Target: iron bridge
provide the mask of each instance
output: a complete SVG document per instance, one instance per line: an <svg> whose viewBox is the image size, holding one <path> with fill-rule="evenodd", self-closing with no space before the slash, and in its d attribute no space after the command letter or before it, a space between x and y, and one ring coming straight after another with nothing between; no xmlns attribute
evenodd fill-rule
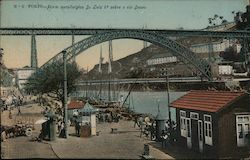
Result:
<svg viewBox="0 0 250 160"><path fill-rule="evenodd" d="M0 35L32 35L33 38L36 35L91 35L91 36L72 45L63 50L67 53L67 60L69 61L84 51L91 47L104 42L117 39L125 39L123 38L136 39L146 41L159 46L166 49L170 50L174 56L175 56L185 64L192 70L197 69L199 72L199 76L203 76L209 80L212 80L211 71L211 66L207 61L200 58L188 48L168 38L168 37L187 36L211 37L236 38L241 38L245 40L250 37L250 31L212 31L190 30L174 30L140 29L94 29L62 28L0 28ZM40 67L42 68L47 66L57 61L62 61L63 57L62 51L56 55L43 65Z"/></svg>

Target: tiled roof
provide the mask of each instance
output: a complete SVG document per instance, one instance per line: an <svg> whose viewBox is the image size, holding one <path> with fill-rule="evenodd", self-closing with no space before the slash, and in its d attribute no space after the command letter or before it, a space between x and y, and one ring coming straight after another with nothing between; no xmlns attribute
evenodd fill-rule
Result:
<svg viewBox="0 0 250 160"><path fill-rule="evenodd" d="M86 104L81 101L71 101L68 105L68 109L80 109L84 107L84 105Z"/></svg>
<svg viewBox="0 0 250 160"><path fill-rule="evenodd" d="M216 112L220 110L225 107L226 107L240 97L244 95L244 92L240 92L222 91L190 91L185 95L176 100L169 105L172 107L179 108L196 110L203 111L212 112Z"/></svg>

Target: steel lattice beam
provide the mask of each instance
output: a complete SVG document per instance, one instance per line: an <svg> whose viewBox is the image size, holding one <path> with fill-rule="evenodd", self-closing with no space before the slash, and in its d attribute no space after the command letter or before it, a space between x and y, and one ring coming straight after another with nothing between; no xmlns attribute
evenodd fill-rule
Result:
<svg viewBox="0 0 250 160"><path fill-rule="evenodd" d="M210 66L208 62L202 59L201 59L194 53L184 46L179 44L172 40L166 37L161 34L152 32L147 32L132 30L134 31L128 30L117 30L119 31L106 32L98 34L92 35L92 36L81 41L65 49L68 55L67 57L69 62L74 56L76 56L89 48L93 46L110 40L126 38L143 40L170 50L177 58L186 64L190 64L195 68L199 70L201 74L205 76L207 79L211 80L211 71ZM59 53L51 59L45 64L41 67L45 67L49 64L53 63L53 62L58 60L62 60L62 53Z"/></svg>
<svg viewBox="0 0 250 160"><path fill-rule="evenodd" d="M14 35L12 36L19 35L88 35L99 34L101 33L115 31L113 32L122 31L140 31L145 32L156 33L161 34L167 36L191 36L208 37L206 36L213 37L217 37L238 38L249 38L250 36L250 32L248 31L212 31L192 30L170 30L150 29L93 29L85 28L81 29L77 28L0 28L0 35Z"/></svg>

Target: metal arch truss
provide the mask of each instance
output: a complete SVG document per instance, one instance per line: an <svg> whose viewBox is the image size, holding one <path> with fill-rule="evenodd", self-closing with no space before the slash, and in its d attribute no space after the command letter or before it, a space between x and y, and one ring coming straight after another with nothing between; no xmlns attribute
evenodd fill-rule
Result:
<svg viewBox="0 0 250 160"><path fill-rule="evenodd" d="M156 29L115 29L99 28L93 29L95 28L89 29L91 28L0 28L0 35L7 35L11 36L20 35L87 35L100 34L106 32L127 31L139 31L141 30L145 32L149 32L152 33L152 32L161 34L167 36L177 36L175 37L183 36L181 37L189 36L208 37L206 36L212 37L233 38L250 38L250 32L248 31L216 31L196 30L176 30Z"/></svg>
<svg viewBox="0 0 250 160"><path fill-rule="evenodd" d="M159 46L167 49L171 51L174 56L175 56L184 63L191 66L199 71L203 76L209 80L211 80L211 68L210 64L206 61L200 58L194 53L184 46L175 42L175 41L171 40L168 38L156 32L157 33L151 32L147 32L136 30L138 31L132 31L120 30L118 31L106 32L98 34L93 35L65 49L67 53L67 60L69 61L75 56L76 56L91 47L106 41L117 39L127 38L134 39L143 40ZM59 53L42 66L40 67L42 68L56 61L62 60L63 56L62 52L60 53Z"/></svg>

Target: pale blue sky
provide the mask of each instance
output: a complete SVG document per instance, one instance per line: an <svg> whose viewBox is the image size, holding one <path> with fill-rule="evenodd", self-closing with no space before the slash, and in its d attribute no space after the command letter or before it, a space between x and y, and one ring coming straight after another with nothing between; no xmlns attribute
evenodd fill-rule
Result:
<svg viewBox="0 0 250 160"><path fill-rule="evenodd" d="M229 21L233 21L232 11L245 11L245 7L248 3L248 0L73 0L69 1L63 0L45 1L31 0L1 0L1 27L47 27L51 28L56 27L97 28L105 28L109 27L116 28L142 28L142 26L147 25L147 28L156 29L175 29L181 27L188 29L198 29L205 28L208 24L208 18L216 14L222 16ZM5 54L4 58L5 62L8 67L19 67L30 64L29 60L30 54L30 36L13 37L9 36L1 36L0 46L4 48ZM37 36L39 66L56 54L71 44L71 37L63 36ZM116 40L114 43L114 59L118 59L134 52L139 51L142 47L142 42L135 40ZM89 66L91 68L93 64L98 63L99 51L99 45L86 51L86 53L78 56L77 61L83 67ZM108 53L107 43L103 44L104 55L107 57ZM91 7L97 5L103 9L86 9L87 5ZM75 10L75 8L63 9L64 6L74 7L79 6L83 8ZM39 5L39 8L32 8L28 5ZM77 35L76 40L80 40L85 37ZM47 9L48 5L59 8ZM135 9L135 6L139 6L143 9ZM121 9L110 9L115 6Z"/></svg>

